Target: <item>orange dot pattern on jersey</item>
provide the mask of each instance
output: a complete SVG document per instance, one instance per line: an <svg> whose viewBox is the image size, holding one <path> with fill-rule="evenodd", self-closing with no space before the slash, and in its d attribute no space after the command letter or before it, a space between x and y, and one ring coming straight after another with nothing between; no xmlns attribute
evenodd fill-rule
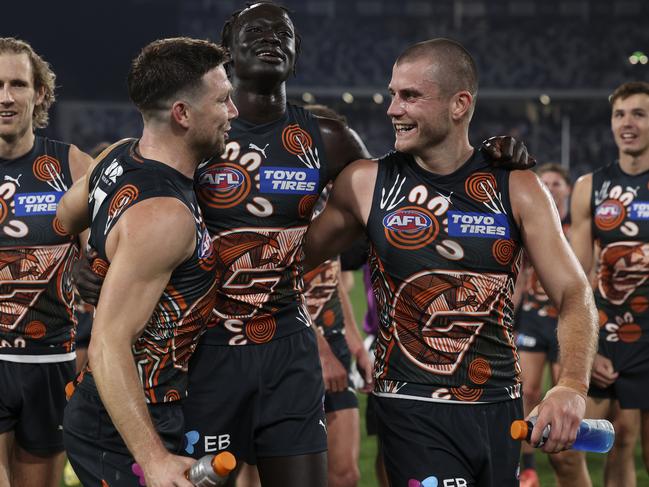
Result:
<svg viewBox="0 0 649 487"><path fill-rule="evenodd" d="M599 323L600 327L603 327L608 321L608 317L604 311L600 310L598 311Z"/></svg>
<svg viewBox="0 0 649 487"><path fill-rule="evenodd" d="M634 323L625 323L619 326L618 333L619 340L623 342L628 343L635 342L639 340L642 334L642 331L640 326Z"/></svg>
<svg viewBox="0 0 649 487"><path fill-rule="evenodd" d="M55 217L52 223L53 229L54 230L56 234L63 236L67 236L68 234L62 224L58 217Z"/></svg>
<svg viewBox="0 0 649 487"><path fill-rule="evenodd" d="M389 243L396 248L407 250L416 250L424 247L431 243L437 237L439 230L439 224L436 218L432 213L425 209L417 206L409 206L398 209L402 212L410 212L423 213L431 220L431 224L427 227L416 230L412 230L404 231L394 230L384 226L384 233Z"/></svg>
<svg viewBox="0 0 649 487"><path fill-rule="evenodd" d="M335 321L335 314L333 310L329 309L324 311L322 318L323 323L326 327L330 327L334 325Z"/></svg>
<svg viewBox="0 0 649 487"><path fill-rule="evenodd" d="M319 197L319 195L315 195L309 194L301 198L298 204L298 210L300 218L304 218L312 212L313 208Z"/></svg>
<svg viewBox="0 0 649 487"><path fill-rule="evenodd" d="M461 401L472 402L477 401L481 396L483 392L482 389L476 388L470 388L464 385L459 388L450 388L451 392L457 399Z"/></svg>
<svg viewBox="0 0 649 487"><path fill-rule="evenodd" d="M61 166L58 160L48 155L39 156L34 162L33 167L33 172L36 178L45 182L54 181L57 175L61 173Z"/></svg>
<svg viewBox="0 0 649 487"><path fill-rule="evenodd" d="M644 313L649 307L649 300L644 296L634 296L630 301L630 307L634 313Z"/></svg>
<svg viewBox="0 0 649 487"><path fill-rule="evenodd" d="M270 315L261 315L253 318L247 323L245 329L246 335L253 343L265 343L270 341L274 335L276 331L277 324L274 318Z"/></svg>
<svg viewBox="0 0 649 487"><path fill-rule="evenodd" d="M480 202L488 202L493 200L496 196L495 192L496 184L496 179L491 173L475 173L466 180L465 185L465 192L474 199Z"/></svg>
<svg viewBox="0 0 649 487"><path fill-rule="evenodd" d="M488 362L481 358L477 358L470 363L468 370L470 380L476 384L482 384L486 383L492 374L491 368Z"/></svg>
<svg viewBox="0 0 649 487"><path fill-rule="evenodd" d="M297 124L291 124L284 128L282 135L282 142L285 149L289 152L295 155L303 155L313 144L311 136Z"/></svg>
<svg viewBox="0 0 649 487"><path fill-rule="evenodd" d="M495 241L492 247L492 253L497 262L502 265L506 265L511 262L516 248L516 244L510 240L500 239Z"/></svg>
<svg viewBox="0 0 649 487"><path fill-rule="evenodd" d="M95 258L92 263L91 268L95 274L96 274L102 277L105 277L108 270L109 266L108 262L100 258Z"/></svg>
<svg viewBox="0 0 649 487"><path fill-rule="evenodd" d="M44 323L40 321L31 321L27 326L25 330L27 335L35 339L40 339L44 337L46 333L46 327Z"/></svg>
<svg viewBox="0 0 649 487"><path fill-rule="evenodd" d="M8 208L6 203L4 199L0 198L0 223L2 223L5 219L9 212L8 213Z"/></svg>
<svg viewBox="0 0 649 487"><path fill-rule="evenodd" d="M129 184L124 186L115 194L110 203L108 212L110 216L115 216L119 212L127 205L133 201L136 200L139 195L139 191L137 187L133 185Z"/></svg>

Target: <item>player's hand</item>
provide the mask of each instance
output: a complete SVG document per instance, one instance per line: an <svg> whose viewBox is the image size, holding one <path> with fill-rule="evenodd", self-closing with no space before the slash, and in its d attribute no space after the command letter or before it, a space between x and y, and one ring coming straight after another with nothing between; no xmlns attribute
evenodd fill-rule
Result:
<svg viewBox="0 0 649 487"><path fill-rule="evenodd" d="M157 461L149 463L143 470L144 478L147 487L193 487L191 482L186 479L185 474L197 460L191 458L169 454ZM139 474L134 469L134 474Z"/></svg>
<svg viewBox="0 0 649 487"><path fill-rule="evenodd" d="M534 446L538 444L542 438L543 430L550 424L550 435L540 450L549 453L556 453L571 448L576 438L580 423L584 417L586 405L586 399L574 389L564 386L555 386L548 391L542 401L530 413L528 417L538 416L529 442Z"/></svg>
<svg viewBox="0 0 649 487"><path fill-rule="evenodd" d="M356 361L356 366L363 379L364 384L360 391L364 393L370 393L373 389L374 384L373 381L373 364L368 352L362 345L355 350L350 350Z"/></svg>
<svg viewBox="0 0 649 487"><path fill-rule="evenodd" d="M591 374L591 379L592 383L601 388L606 388L613 384L620 374L615 371L612 363L608 358L596 353L593 363Z"/></svg>
<svg viewBox="0 0 649 487"><path fill-rule="evenodd" d="M323 345L319 344L319 353L323 374L323 378L326 392L341 392L347 389L348 385L348 377L346 369L334 354L328 344Z"/></svg>
<svg viewBox="0 0 649 487"><path fill-rule="evenodd" d="M92 267L92 263L98 256L97 250L91 249L81 258L74 263L72 267L72 279L79 294L86 303L93 305L97 304L101 288L104 278L93 271Z"/></svg>
<svg viewBox="0 0 649 487"><path fill-rule="evenodd" d="M491 164L495 167L500 167L508 169L515 169L519 170L530 169L534 167L536 163L535 159L529 155L526 146L521 142L510 136L496 136L483 141L482 147L492 159Z"/></svg>

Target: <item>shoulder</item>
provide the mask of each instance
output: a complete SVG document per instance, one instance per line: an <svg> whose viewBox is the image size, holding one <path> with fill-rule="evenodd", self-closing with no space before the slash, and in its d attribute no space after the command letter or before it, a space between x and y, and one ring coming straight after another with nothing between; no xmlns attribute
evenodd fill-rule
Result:
<svg viewBox="0 0 649 487"><path fill-rule="evenodd" d="M85 175L93 162L93 158L74 145L70 145L68 159L69 161L70 171L73 181L76 181Z"/></svg>

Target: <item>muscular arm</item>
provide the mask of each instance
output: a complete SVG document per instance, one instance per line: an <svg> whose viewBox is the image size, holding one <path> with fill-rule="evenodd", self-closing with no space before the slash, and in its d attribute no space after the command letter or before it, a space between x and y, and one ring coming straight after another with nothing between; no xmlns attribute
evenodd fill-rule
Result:
<svg viewBox="0 0 649 487"><path fill-rule="evenodd" d="M194 250L195 230L192 215L179 201L169 198L152 198L135 205L125 212L109 236L107 243L107 253L111 262L97 307L89 350L89 362L102 400L114 424L134 458L144 471L149 485L158 485L150 472L174 465L174 457L165 449L151 421L130 347L142 333L168 282L173 269L189 257ZM184 468L174 474L179 475L192 462L186 463Z"/></svg>
<svg viewBox="0 0 649 487"><path fill-rule="evenodd" d="M367 159L371 158L370 154L362 141L356 132L340 121L327 118L318 117L321 132L329 165L329 172L328 176L330 180L335 179L345 166L354 161L361 159Z"/></svg>
<svg viewBox="0 0 649 487"><path fill-rule="evenodd" d="M312 269L322 262L339 254L346 249L363 233L369 215L377 173L377 162L370 160L359 160L351 164L343 170L334 183L332 192L322 213L311 222L305 238L305 265L307 269Z"/></svg>
<svg viewBox="0 0 649 487"><path fill-rule="evenodd" d="M562 372L557 386L549 391L544 400L536 409L539 417L532 436L532 443L537 442L546 424L552 424L551 436L543 449L548 452L559 451L569 446L574 440L579 422L585 413L585 400L593 357L596 349L597 331L597 316L592 292L587 279L576 257L570 249L561 229L558 213L552 203L551 197L534 174L526 171L516 171L510 175L510 194L515 217L519 224L526 250L545 290L559 310L558 335Z"/></svg>
<svg viewBox="0 0 649 487"><path fill-rule="evenodd" d="M588 174L579 178L574 187L571 203L571 221L570 242L573 250L587 275L591 272L593 266L594 256L594 245L592 231L592 214L590 200L592 188L592 174Z"/></svg>

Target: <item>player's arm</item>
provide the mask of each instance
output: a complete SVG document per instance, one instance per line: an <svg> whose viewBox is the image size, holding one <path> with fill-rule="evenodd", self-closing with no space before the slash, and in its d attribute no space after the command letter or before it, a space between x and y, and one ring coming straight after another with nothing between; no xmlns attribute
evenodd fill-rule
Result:
<svg viewBox="0 0 649 487"><path fill-rule="evenodd" d="M315 268L319 263L338 255L363 234L371 206L378 165L376 161L363 159L354 162L343 170L334 183L332 192L322 213L310 223L305 239L305 268L310 269Z"/></svg>
<svg viewBox="0 0 649 487"><path fill-rule="evenodd" d="M370 159L371 157L364 143L356 132L341 121L317 116L329 166L329 172L328 176L330 180L335 179L344 167L354 161L361 159Z"/></svg>
<svg viewBox="0 0 649 487"><path fill-rule="evenodd" d="M102 289L93 325L93 333L89 348L89 362L102 400L115 426L138 464L142 467L148 485L164 485L191 486L184 480L183 473L192 463L190 459L175 456L166 450L152 423L130 347L142 333L169 280L172 271L190 256L195 246L195 231L193 219L187 208L177 200L170 198L151 198L129 208L120 219L109 236L107 243L107 253L111 262Z"/></svg>
<svg viewBox="0 0 649 487"><path fill-rule="evenodd" d="M68 157L70 170L73 183L75 183L86 176L90 167L93 166L94 161L92 157L79 149L75 145L71 145L69 151L69 155ZM78 232L78 235L80 246L83 252L89 236L88 230Z"/></svg>
<svg viewBox="0 0 649 487"><path fill-rule="evenodd" d="M561 228L559 216L549 194L536 175L528 171L514 171L510 176L510 192L514 216L519 225L526 250L532 264L545 290L559 310L558 337L562 370L557 386L550 389L543 400L529 415L539 415L531 439L533 444L539 441L543 430L547 424L551 424L551 434L542 449L547 452L556 452L570 447L575 440L579 423L585 412L585 398L588 387L591 367L597 341L597 316L592 291L582 268L567 242Z"/></svg>
<svg viewBox="0 0 649 487"><path fill-rule="evenodd" d="M348 383L347 371L341 362L335 355L323 334L318 328L314 327L314 331L316 335L318 349L323 375L323 381L325 386L325 390L330 393L341 392L347 389Z"/></svg>

